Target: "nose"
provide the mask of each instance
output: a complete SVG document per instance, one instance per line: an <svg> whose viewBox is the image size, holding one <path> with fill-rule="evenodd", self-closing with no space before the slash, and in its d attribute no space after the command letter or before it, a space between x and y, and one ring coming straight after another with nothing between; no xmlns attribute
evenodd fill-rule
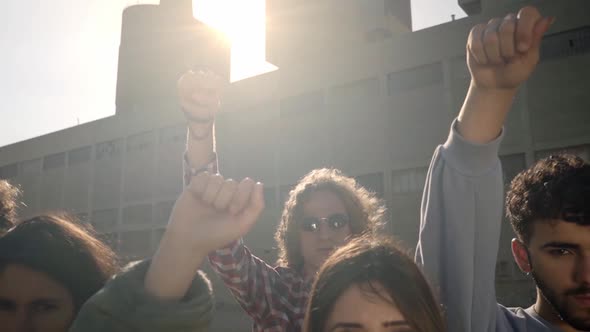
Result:
<svg viewBox="0 0 590 332"><path fill-rule="evenodd" d="M327 223L325 220L321 220L321 221L319 224L318 234L319 238L324 240L329 239L331 238L333 234L333 230L332 229Z"/></svg>
<svg viewBox="0 0 590 332"><path fill-rule="evenodd" d="M590 255L586 254L587 255L582 256L577 263L576 276L577 281L585 284L590 285Z"/></svg>
<svg viewBox="0 0 590 332"><path fill-rule="evenodd" d="M34 332L31 322L31 318L28 312L24 309L20 309L10 313L8 317L2 317L0 325L2 325L2 331L11 332Z"/></svg>

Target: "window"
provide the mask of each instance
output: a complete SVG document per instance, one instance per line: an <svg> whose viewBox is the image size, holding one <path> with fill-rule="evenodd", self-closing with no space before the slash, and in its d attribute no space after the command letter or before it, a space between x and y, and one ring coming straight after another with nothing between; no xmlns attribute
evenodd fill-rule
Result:
<svg viewBox="0 0 590 332"><path fill-rule="evenodd" d="M155 222L160 225L165 225L167 224L173 208L175 201L162 201L164 202L160 202L155 205Z"/></svg>
<svg viewBox="0 0 590 332"><path fill-rule="evenodd" d="M281 116L295 116L303 112L315 112L323 110L324 100L324 96L322 91L315 91L295 96L289 97L281 101L280 110Z"/></svg>
<svg viewBox="0 0 590 332"><path fill-rule="evenodd" d="M95 229L99 232L107 231L112 230L116 227L118 219L118 209L105 209L103 210L97 210L92 212L91 223Z"/></svg>
<svg viewBox="0 0 590 332"><path fill-rule="evenodd" d="M47 170L54 169L62 167L64 167L65 163L65 153L56 153L58 154L54 154L44 157L43 162L43 170Z"/></svg>
<svg viewBox="0 0 590 332"><path fill-rule="evenodd" d="M127 152L134 152L146 150L153 146L153 131L150 131L127 137Z"/></svg>
<svg viewBox="0 0 590 332"><path fill-rule="evenodd" d="M87 147L83 147L69 151L68 154L68 165L70 166L90 161L92 149L91 146L85 146Z"/></svg>
<svg viewBox="0 0 590 332"><path fill-rule="evenodd" d="M360 80L334 87L332 90L332 96L335 103L347 103L377 97L379 94L379 81L375 78L370 78L366 79Z"/></svg>
<svg viewBox="0 0 590 332"><path fill-rule="evenodd" d="M375 193L378 197L382 199L384 195L383 173L373 173L371 174L367 174L354 177L357 181L357 182L368 190Z"/></svg>
<svg viewBox="0 0 590 332"><path fill-rule="evenodd" d="M119 250L123 257L127 259L137 259L142 258L146 256L150 253L151 249L151 230L147 230L143 231L136 231L124 232L120 234L120 241Z"/></svg>
<svg viewBox="0 0 590 332"><path fill-rule="evenodd" d="M96 153L96 159L99 160L106 158L113 158L121 156L122 140L118 138L117 140L113 140L97 144Z"/></svg>
<svg viewBox="0 0 590 332"><path fill-rule="evenodd" d="M541 48L541 60L551 60L570 56L586 54L586 53L590 52L590 26L585 26L585 27L546 36L543 41Z"/></svg>
<svg viewBox="0 0 590 332"><path fill-rule="evenodd" d="M582 145L580 146L568 147L553 149L543 150L535 152L535 159L537 160L557 154L573 154L578 156L582 158L588 162L590 162L590 145Z"/></svg>
<svg viewBox="0 0 590 332"><path fill-rule="evenodd" d="M406 193L421 193L424 187L426 179L427 172L427 168L422 168L409 169L405 170L393 171L392 178L392 186L393 192L397 194Z"/></svg>
<svg viewBox="0 0 590 332"><path fill-rule="evenodd" d="M128 206L123 209L123 216L122 223L128 225L133 225L144 224L151 225L152 221L152 206L149 204L143 204L139 205Z"/></svg>
<svg viewBox="0 0 590 332"><path fill-rule="evenodd" d="M526 165L525 158L524 154L514 154L512 155L500 156L503 172L504 181L506 186L508 186L512 180L517 174L526 169Z"/></svg>
<svg viewBox="0 0 590 332"><path fill-rule="evenodd" d="M32 160L24 161L20 163L20 170L19 174L24 175L29 175L40 174L42 169L42 163L43 163L42 159L34 159Z"/></svg>
<svg viewBox="0 0 590 332"><path fill-rule="evenodd" d="M178 126L168 127L160 129L159 138L159 144L178 144L183 145L186 140L187 130L185 125L181 125L183 126Z"/></svg>
<svg viewBox="0 0 590 332"><path fill-rule="evenodd" d="M0 168L0 178L8 179L11 178L16 177L18 174L18 165L19 164L15 163L13 164L7 165Z"/></svg>
<svg viewBox="0 0 590 332"><path fill-rule="evenodd" d="M388 89L389 95L395 95L403 91L412 90L432 85L443 83L443 72L441 62L432 64L388 74Z"/></svg>

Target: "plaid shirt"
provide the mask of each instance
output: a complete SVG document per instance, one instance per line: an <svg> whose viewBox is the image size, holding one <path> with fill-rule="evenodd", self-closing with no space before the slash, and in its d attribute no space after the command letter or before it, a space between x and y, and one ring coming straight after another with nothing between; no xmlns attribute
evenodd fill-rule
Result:
<svg viewBox="0 0 590 332"><path fill-rule="evenodd" d="M229 289L239 304L253 320L253 331L260 332L298 332L302 330L306 306L312 281L305 281L301 273L292 269L283 267L272 267L262 260L251 253L243 244L241 239L222 249L215 251L209 255L210 265ZM214 173L218 171L217 155L213 153L209 164L199 169L191 168L185 153L183 169L185 187L190 181L191 177L203 171Z"/></svg>
<svg viewBox="0 0 590 332"><path fill-rule="evenodd" d="M251 253L240 240L227 247L216 251L208 256L213 270L217 273L241 306L253 320L253 331L268 332L298 332L302 329L307 301L310 289L311 282L306 282L301 274L293 269L281 267L272 267Z"/></svg>

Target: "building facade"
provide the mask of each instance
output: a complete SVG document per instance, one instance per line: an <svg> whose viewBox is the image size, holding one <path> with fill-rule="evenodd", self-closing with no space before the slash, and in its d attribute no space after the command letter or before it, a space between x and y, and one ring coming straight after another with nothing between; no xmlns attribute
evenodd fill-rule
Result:
<svg viewBox="0 0 590 332"><path fill-rule="evenodd" d="M248 176L264 182L267 210L245 240L254 253L272 262L277 256L273 236L280 215L282 204L292 184L311 169L324 166L340 168L387 201L391 218L387 229L410 247L415 245L418 232L420 199L428 164L434 148L446 138L451 121L457 115L469 83L469 74L465 64L465 41L472 25L515 9L526 1L503 2L501 6L482 5L481 14L416 32L409 30L407 17L363 6L364 0L327 0L323 1L283 1L285 7L270 7L269 30L269 59L281 67L279 71L232 84L228 89L217 122L218 149L222 174L237 179ZM185 146L186 128L173 93L173 86L167 95L144 102L131 101L117 105L126 108L115 116L0 148L0 176L22 187L26 206L22 212L24 216L54 209L67 209L89 223L127 260L144 257L153 253L165 228L174 200L182 189L181 158ZM506 126L506 136L501 150L506 182L537 159L564 149L590 159L590 36L590 1L572 0L566 2L544 1L534 2L544 12L558 17L544 42L542 60L531 80L521 89ZM496 274L499 301L507 305L529 305L534 297L532 281L521 273L513 262L509 244L513 235L509 224L504 222ZM212 273L218 310L212 331L248 331L251 324L217 278ZM349 13L336 19L330 17L331 9L336 13ZM376 1L386 9L389 1ZM288 20L272 19L292 15ZM343 8L342 2L356 7Z"/></svg>

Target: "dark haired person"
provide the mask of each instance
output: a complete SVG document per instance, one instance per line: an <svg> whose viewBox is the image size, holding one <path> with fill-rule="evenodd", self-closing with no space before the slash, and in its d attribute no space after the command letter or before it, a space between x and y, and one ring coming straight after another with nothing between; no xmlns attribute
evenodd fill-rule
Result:
<svg viewBox="0 0 590 332"><path fill-rule="evenodd" d="M203 274L197 272L198 268L184 261L184 265L177 268L177 275L171 276L160 273L172 262L179 262L183 258L173 255L133 264L119 271L114 253L88 230L65 215L43 215L19 222L0 238L0 329L4 332L39 331L50 332L137 331L206 331L211 319L213 307L210 284ZM167 287L171 278L175 278L177 288L172 290ZM170 252L169 245L162 243L159 252Z"/></svg>
<svg viewBox="0 0 590 332"><path fill-rule="evenodd" d="M0 325L3 331L66 331L87 299L104 286L106 282L117 270L115 255L111 250L84 229L62 216L45 215L22 221L0 237Z"/></svg>
<svg viewBox="0 0 590 332"><path fill-rule="evenodd" d="M422 273L410 257L396 246L391 240L373 237L357 237L334 252L322 266L312 287L303 332L346 332L353 331L376 332L444 332L445 326L440 307Z"/></svg>
<svg viewBox="0 0 590 332"><path fill-rule="evenodd" d="M494 279L503 208L503 182L498 150L502 135L502 127L519 86L529 78L538 62L542 37L552 23L553 18L543 17L535 7L523 7L517 15L512 14L475 26L471 31L467 45L467 62L472 76L471 85L464 104L446 143L436 149L431 163L422 201L420 234L416 259L440 289L450 331L522 331L564 332L590 330L590 197L590 166L579 158L568 156L557 156L541 160L513 180L506 200L508 215L517 236L512 243L514 258L523 272L531 274L537 286L537 301L529 308L507 308L496 303Z"/></svg>
<svg viewBox="0 0 590 332"><path fill-rule="evenodd" d="M276 266L253 255L243 243L240 236L230 239L221 247L211 253L208 257L212 267L230 290L240 305L253 320L253 331L300 331L303 323L305 307L312 280L319 267L333 250L346 243L348 239L364 232L373 233L383 223L385 208L381 201L351 178L344 175L337 169L324 169L312 170L302 178L291 192L284 206L282 216L275 237L279 250L279 259ZM185 161L185 184L206 170L214 182L224 183L225 179L217 173L217 160L215 152L215 115L219 107L221 84L220 79L210 72L188 72L179 81L178 87L180 103L188 121L187 150ZM254 186L251 179L242 186ZM230 186L238 186L233 180L228 180ZM207 232L207 227L201 227L201 232ZM212 191L206 196L216 196Z"/></svg>

